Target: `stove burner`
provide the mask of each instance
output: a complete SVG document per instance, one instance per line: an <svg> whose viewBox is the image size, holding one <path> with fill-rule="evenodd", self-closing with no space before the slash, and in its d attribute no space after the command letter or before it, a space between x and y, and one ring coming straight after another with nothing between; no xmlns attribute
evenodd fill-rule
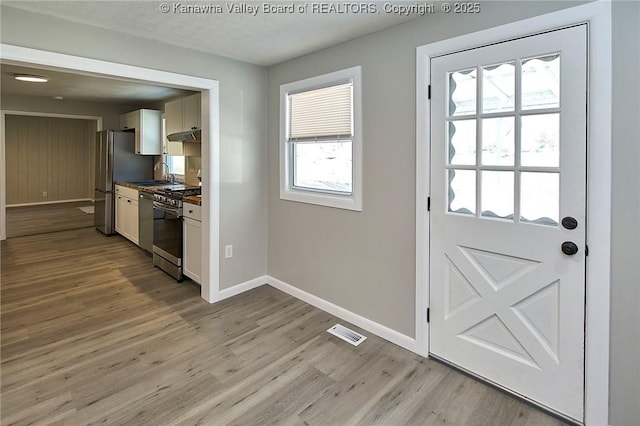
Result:
<svg viewBox="0 0 640 426"><path fill-rule="evenodd" d="M201 194L201 187L179 187L177 188L171 188L156 190L154 193L154 200L159 203L175 207L182 207L182 198L186 196L199 195Z"/></svg>
<svg viewBox="0 0 640 426"><path fill-rule="evenodd" d="M201 194L201 187L178 187L176 188L168 188L156 190L155 192L163 195L177 198L181 198L185 196L197 195Z"/></svg>

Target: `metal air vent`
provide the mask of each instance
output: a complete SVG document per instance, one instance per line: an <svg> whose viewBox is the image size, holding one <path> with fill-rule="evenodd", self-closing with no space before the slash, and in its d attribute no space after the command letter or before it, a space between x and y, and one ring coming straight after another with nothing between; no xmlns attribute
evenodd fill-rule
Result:
<svg viewBox="0 0 640 426"><path fill-rule="evenodd" d="M326 331L328 331L331 334L355 346L357 346L364 341L366 337L343 326L339 324L337 324Z"/></svg>

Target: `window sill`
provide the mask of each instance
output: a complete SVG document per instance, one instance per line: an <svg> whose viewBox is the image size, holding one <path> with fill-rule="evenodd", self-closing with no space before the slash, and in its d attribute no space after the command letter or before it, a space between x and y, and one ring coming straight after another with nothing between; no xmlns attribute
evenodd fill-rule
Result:
<svg viewBox="0 0 640 426"><path fill-rule="evenodd" d="M290 189L281 189L280 194L280 199L290 201L298 202L348 210L357 211L362 211L362 200L354 195L344 196L318 192Z"/></svg>

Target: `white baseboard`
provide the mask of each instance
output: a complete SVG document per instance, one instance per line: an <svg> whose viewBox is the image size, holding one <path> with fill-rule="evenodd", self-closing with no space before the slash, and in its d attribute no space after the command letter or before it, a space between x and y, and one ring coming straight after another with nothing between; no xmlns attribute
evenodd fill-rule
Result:
<svg viewBox="0 0 640 426"><path fill-rule="evenodd" d="M410 351L415 353L417 349L415 339L398 332L332 303L297 288L289 284L270 276L266 276L267 283L273 287L329 313L353 324L378 336Z"/></svg>
<svg viewBox="0 0 640 426"><path fill-rule="evenodd" d="M81 202L88 201L94 202L95 201L89 198L83 198L81 199L60 200L52 201L38 202L30 203L14 204L6 205L7 208L21 207L41 205L58 204L77 202Z"/></svg>
<svg viewBox="0 0 640 426"><path fill-rule="evenodd" d="M256 278L233 286L219 291L219 301L236 295L268 283L268 276L261 276Z"/></svg>

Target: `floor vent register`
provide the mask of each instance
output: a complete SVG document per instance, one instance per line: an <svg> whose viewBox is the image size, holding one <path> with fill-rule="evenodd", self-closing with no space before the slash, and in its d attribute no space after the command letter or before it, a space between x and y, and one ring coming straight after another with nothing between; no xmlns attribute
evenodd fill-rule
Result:
<svg viewBox="0 0 640 426"><path fill-rule="evenodd" d="M328 331L331 334L355 346L357 346L365 340L366 336L362 335L347 328L339 324L337 324L326 331Z"/></svg>

